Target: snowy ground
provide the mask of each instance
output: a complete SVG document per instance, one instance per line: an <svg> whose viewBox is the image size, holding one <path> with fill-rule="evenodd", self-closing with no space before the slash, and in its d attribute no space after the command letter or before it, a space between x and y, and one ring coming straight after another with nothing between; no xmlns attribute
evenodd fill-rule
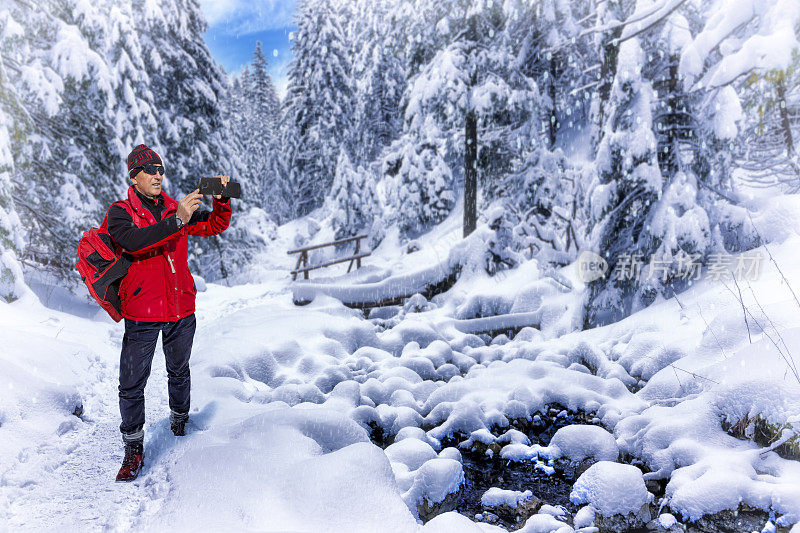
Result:
<svg viewBox="0 0 800 533"><path fill-rule="evenodd" d="M460 220L457 213L419 241L420 250L408 255L390 234L362 271L344 278L334 269L312 273L312 280L365 286L454 258L465 264L458 283L445 295L372 314L371 319L324 294L305 307L294 306L288 272L293 260L285 254L304 221L283 226L274 252L254 274L261 282L231 287L212 284L197 299L198 328L193 349L191 434L177 439L169 431L164 358L159 344L147 388L146 467L137 482L119 485L113 481L122 457L116 389L122 326L56 289L34 285L37 295L0 308L0 529L51 530L168 529L312 531L502 531L450 511L422 525L419 513L459 492L464 482L461 453L480 445L508 461L530 462L546 473L559 458L599 460L576 481L571 499L583 509L573 517L547 505L525 523L522 531L592 530L593 516L638 513L642 505L655 504L665 530L675 517L687 521L744 504L771 512L771 524L790 525L800 520L800 465L722 428L759 417L791 437L800 428L800 385L790 370L792 354L800 361L800 307L770 262L760 280L742 286L750 334L731 282L702 281L675 300L660 302L615 325L575 333L582 287L568 268L553 277L543 276L534 261L491 279L468 265L477 245L459 245ZM780 224L785 234L768 247L792 286L800 290L800 268L795 251L799 245L796 199L789 199L758 220L766 226ZM546 447L516 429L554 405L585 414L592 425L564 427ZM482 324L471 319L509 313L519 314L539 328L525 328L512 340L465 333ZM531 498L499 487L486 495L486 506L515 505ZM670 480L657 502L643 482L651 479ZM640 459L645 471L621 462L622 456ZM377 434L389 445L385 450L369 442ZM313 240L328 240L323 230Z"/></svg>

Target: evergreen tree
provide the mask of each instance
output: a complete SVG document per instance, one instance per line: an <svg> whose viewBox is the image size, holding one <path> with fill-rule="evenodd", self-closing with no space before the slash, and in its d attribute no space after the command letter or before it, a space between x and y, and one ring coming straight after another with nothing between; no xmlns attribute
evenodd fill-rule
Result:
<svg viewBox="0 0 800 533"><path fill-rule="evenodd" d="M248 78L246 88L246 95L250 103L250 124L249 141L254 144L253 149L263 149L273 137L277 119L277 114L279 107L279 101L271 77L267 71L268 63L260 41L257 41L252 60L252 70L248 71L252 73Z"/></svg>
<svg viewBox="0 0 800 533"><path fill-rule="evenodd" d="M292 161L288 177L296 199L294 214L303 215L320 206L333 180L340 145L350 148L353 124L353 91L351 50L342 28L342 12L340 4L318 0L302 0L297 7L297 30L292 47L294 57L290 65L287 98L288 119L297 142L292 148L296 151L289 155Z"/></svg>
<svg viewBox="0 0 800 533"><path fill-rule="evenodd" d="M280 143L282 138L279 128L280 103L271 78L267 71L268 64L260 43L258 41L251 63L244 66L241 74L232 78L227 96L224 101L224 113L234 148L234 153L241 159L243 176L252 189L252 198L257 199L253 204L265 210L275 220L285 220L289 213L287 206L291 199L285 186L286 170L276 164L282 156Z"/></svg>
<svg viewBox="0 0 800 533"><path fill-rule="evenodd" d="M452 178L450 170L443 156L444 148L440 132L436 126L432 117L428 117L423 129L427 135L421 139L416 135L405 134L391 145L384 159L383 168L384 175L390 179L390 202L393 222L397 224L402 235L414 238L423 231L444 220L455 204L455 196L452 189Z"/></svg>
<svg viewBox="0 0 800 533"><path fill-rule="evenodd" d="M354 169L346 150L340 149L335 176L330 195L330 210L332 214L332 223L336 239L354 236L371 227L378 205L375 189L375 181L362 166Z"/></svg>
<svg viewBox="0 0 800 533"><path fill-rule="evenodd" d="M75 284L74 265L75 240L88 221L101 219L105 208L124 191L124 159L130 148L125 145L141 138L143 129L154 129L154 114L140 48L133 34L134 25L130 8L109 2L97 2L78 13L67 4L53 0L34 6L23 3L16 4L21 28L15 47L15 61L26 82L16 84L20 104L18 120L26 120L30 127L28 137L11 142L14 169L15 201L27 230L28 238L20 259L38 269L50 269L70 284ZM52 36L49 40L32 37L38 35Z"/></svg>
<svg viewBox="0 0 800 533"><path fill-rule="evenodd" d="M142 19L134 21L146 38L142 39L147 71L159 73L150 81L162 131L161 146L169 172L167 185L174 194L187 193L196 188L199 177L212 175L224 170L236 175L240 169L232 168L230 144L225 135L220 103L225 91L225 75L211 57L202 36L208 27L198 5L194 0L175 0L155 6L142 0L135 0L135 11Z"/></svg>
<svg viewBox="0 0 800 533"><path fill-rule="evenodd" d="M647 262L654 249L648 246L647 228L652 218L652 205L659 197L662 185L656 154L656 143L652 128L652 90L650 84L641 77L643 54L636 38L626 41L619 49L617 75L611 93L610 111L607 117L602 141L598 150L597 159L599 182L590 193L591 214L596 223L598 248L609 265L607 275L589 284L587 323L593 325L607 323L625 317L634 306L633 300L638 280L627 274L638 272L620 268L626 267L625 258L630 257Z"/></svg>
<svg viewBox="0 0 800 533"><path fill-rule="evenodd" d="M355 157L358 162L372 162L400 133L402 126L400 104L406 81L403 64L398 54L400 50L390 39L391 32L387 31L385 19L381 16L373 15L369 29L358 35L357 40L362 45L356 57L356 64L354 68L357 94L355 112Z"/></svg>
<svg viewBox="0 0 800 533"><path fill-rule="evenodd" d="M24 136L27 124L19 121L23 114L19 98L11 84L9 72L3 57L12 58L12 47L16 49L16 44L22 37L22 26L14 20L10 11L5 8L0 8L0 300L10 302L22 296L26 291L22 270L18 257L24 246L22 225L12 197L13 189L12 179L15 170L12 149L13 139Z"/></svg>

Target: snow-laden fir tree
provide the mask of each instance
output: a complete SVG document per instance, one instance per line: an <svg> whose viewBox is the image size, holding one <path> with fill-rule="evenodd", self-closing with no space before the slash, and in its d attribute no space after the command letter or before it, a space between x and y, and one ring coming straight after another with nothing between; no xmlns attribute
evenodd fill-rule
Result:
<svg viewBox="0 0 800 533"><path fill-rule="evenodd" d="M12 139L24 136L26 123L19 121L23 114L19 98L11 84L9 70L4 61L4 57L13 58L11 48L16 46L14 42L22 37L22 26L14 20L10 11L5 8L0 8L0 301L10 302L22 296L26 291L22 270L18 257L23 247L23 228L12 197L13 191L12 177L14 173L14 161L12 155Z"/></svg>
<svg viewBox="0 0 800 533"><path fill-rule="evenodd" d="M257 41L251 62L252 68L248 86L245 88L248 99L252 102L251 119L252 136L260 141L259 146L266 145L263 138L271 139L274 134L274 130L277 120L277 115L279 107L279 100L271 77L268 72L268 62L262 48L261 42ZM257 135L263 136L258 139Z"/></svg>
<svg viewBox="0 0 800 533"><path fill-rule="evenodd" d="M354 168L347 151L342 147L339 154L336 171L329 198L331 216L331 223L337 239L358 235L365 230L370 230L378 208L378 202L375 190L375 177L361 166Z"/></svg>
<svg viewBox="0 0 800 533"><path fill-rule="evenodd" d="M428 117L425 123L418 125L425 136L406 134L392 144L388 149L383 161L383 172L388 183L390 211L392 221L397 224L401 234L412 238L444 220L455 204L455 195L452 188L452 177L450 169L445 160L441 133L432 117Z"/></svg>
<svg viewBox="0 0 800 533"><path fill-rule="evenodd" d="M196 188L199 177L213 175L225 171L235 174L241 169L232 169L231 150L222 121L220 101L226 86L224 73L212 58L202 38L207 26L198 4L191 0L174 0L154 5L144 0L136 0L137 27L148 37L141 39L147 70L159 74L152 77L151 87L157 109L163 154L168 173L166 183L169 191L175 195L188 193Z"/></svg>
<svg viewBox="0 0 800 533"><path fill-rule="evenodd" d="M424 139L429 137L424 125L432 120L443 136L445 160L454 178L453 188L457 190L462 182L467 200L465 204L465 233L476 218L471 207L475 205L477 181L486 187L489 180L500 179L509 172L523 145L522 138L529 138L528 118L533 114L532 106L536 100L535 84L519 71L514 55L510 52L511 40L504 37L509 16L502 4L489 1L473 2L453 0L446 2L446 12L436 24L440 40L448 41L419 71L410 81L405 96L405 133Z"/></svg>
<svg viewBox="0 0 800 533"><path fill-rule="evenodd" d="M21 118L31 126L26 137L12 139L14 200L29 235L21 258L23 262L38 269L51 269L68 284L78 281L74 271L74 253L77 237L89 224L99 225L106 207L125 190L124 160L132 144L142 140L143 130L155 131L154 110L139 42L134 36L135 26L130 7L104 1L83 5L79 11L54 0L37 4L13 3L11 11L22 27L12 53L19 75L10 80L19 95Z"/></svg>
<svg viewBox="0 0 800 533"><path fill-rule="evenodd" d="M593 325L611 322L625 316L636 306L633 301L638 287L635 270L622 270L628 257L646 262L654 250L647 235L652 217L652 206L660 197L662 182L656 154L656 141L652 129L652 90L648 81L642 79L641 69L644 59L638 39L627 40L620 48L615 82L612 89L610 106L596 160L599 179L590 194L590 215L595 224L597 249L610 266L607 275L589 284L587 312L587 323Z"/></svg>
<svg viewBox="0 0 800 533"><path fill-rule="evenodd" d="M354 64L355 91L358 96L355 100L354 119L354 155L356 163L364 163L374 161L383 149L387 146L399 135L402 125L400 105L406 82L401 45L395 41L396 34L389 26L391 19L385 2L368 2L368 25L364 28L354 28L350 31L360 30L352 39L357 45Z"/></svg>
<svg viewBox="0 0 800 533"><path fill-rule="evenodd" d="M576 19L584 19L590 15L591 3L587 2L572 3L555 0L546 0L541 2L516 4L510 12L509 33L519 45L515 46L518 63L522 72L538 83L539 94L537 114L541 122L537 129L546 136L548 148L554 149L559 131L565 126L570 133L580 132L589 110L591 90L575 90L582 87L588 89L596 85L597 69L587 69L596 59L592 53L590 39L581 34L581 28Z"/></svg>
<svg viewBox="0 0 800 533"><path fill-rule="evenodd" d="M298 138L291 146L293 153L287 155L292 161L288 177L295 198L294 215L303 215L321 205L334 177L340 146L351 147L353 119L353 90L351 46L346 40L343 28L343 9L340 3L321 0L300 0L297 7L296 23L298 27L292 43L293 59L290 64L286 103L292 135Z"/></svg>
<svg viewBox="0 0 800 533"><path fill-rule="evenodd" d="M155 6L149 5L137 11L142 19L137 21L150 35L143 40L148 69L160 74L153 78L152 88L161 128L162 157L167 171L165 183L171 196L179 198L197 188L199 177L227 173L242 186L242 198L232 201L232 220L262 206L263 174L247 174L244 157L235 152L236 143L231 139L236 133L226 126L222 111L227 88L225 74L212 58L202 38L207 26L199 6L191 0L175 0ZM231 275L244 268L254 242L259 242L257 235L247 236L227 231L223 236L194 240L190 245L190 265L211 280ZM220 263L216 258L227 255L226 264Z"/></svg>
<svg viewBox="0 0 800 533"><path fill-rule="evenodd" d="M238 141L237 151L244 163L244 172L249 182L257 185L260 189L251 191L252 196L260 200L259 206L265 210L275 220L285 220L289 213L292 196L288 194L285 185L286 175L275 168L276 158L281 158L279 123L280 104L272 79L267 70L268 62L262 50L261 43L257 42L251 63L245 66L241 75L234 77L228 102L232 131L232 135Z"/></svg>

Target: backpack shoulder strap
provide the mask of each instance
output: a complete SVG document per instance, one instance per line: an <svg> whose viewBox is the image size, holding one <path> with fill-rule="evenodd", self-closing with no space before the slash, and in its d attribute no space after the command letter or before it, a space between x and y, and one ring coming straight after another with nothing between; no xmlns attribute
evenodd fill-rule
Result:
<svg viewBox="0 0 800 533"><path fill-rule="evenodd" d="M107 210L104 216L100 229L107 232L108 230L108 212L112 206L118 206L126 210L133 218L132 212L132 208L127 200L120 200L112 203Z"/></svg>

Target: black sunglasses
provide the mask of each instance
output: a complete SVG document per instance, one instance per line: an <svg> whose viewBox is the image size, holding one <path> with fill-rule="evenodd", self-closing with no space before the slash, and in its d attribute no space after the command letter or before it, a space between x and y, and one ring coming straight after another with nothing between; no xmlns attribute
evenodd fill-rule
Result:
<svg viewBox="0 0 800 533"><path fill-rule="evenodd" d="M157 173L163 176L165 171L163 166L157 166L153 164L146 164L146 165L135 167L134 170L141 169L147 174L151 175L155 175Z"/></svg>

